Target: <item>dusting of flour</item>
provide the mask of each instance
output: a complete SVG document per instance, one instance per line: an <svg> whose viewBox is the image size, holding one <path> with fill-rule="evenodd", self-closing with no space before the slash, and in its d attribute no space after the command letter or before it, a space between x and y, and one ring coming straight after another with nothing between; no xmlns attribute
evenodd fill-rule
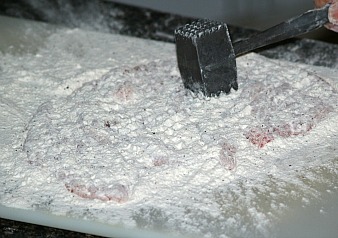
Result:
<svg viewBox="0 0 338 238"><path fill-rule="evenodd" d="M27 166L48 180L48 184L44 184L44 199L49 201L48 205L38 206L50 210L126 226L167 231L182 235L197 235L201 237L219 237L270 236L278 216L287 208L283 200L301 201L300 193L308 199L317 198L318 192L309 189L319 170L337 170L336 145L338 128L337 93L328 83L307 71L253 54L240 58L238 64L239 80L239 90L216 98L204 98L193 95L184 89L174 60L160 60L138 65L114 68L99 79L88 82L68 96L42 104L29 123L23 149L27 156ZM324 181L328 187L335 181ZM57 187L58 195L53 193Z"/></svg>

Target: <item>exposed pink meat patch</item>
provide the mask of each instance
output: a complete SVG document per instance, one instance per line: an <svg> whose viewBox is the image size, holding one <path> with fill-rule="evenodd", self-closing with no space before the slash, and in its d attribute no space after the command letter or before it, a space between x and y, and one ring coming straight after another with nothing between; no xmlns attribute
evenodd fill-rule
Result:
<svg viewBox="0 0 338 238"><path fill-rule="evenodd" d="M103 201L113 201L119 203L123 203L128 201L129 199L129 192L126 186L121 184L116 184L111 187L105 188L100 188L94 185L85 185L75 180L73 180L65 184L65 186L68 191L80 197L87 199L97 199Z"/></svg>
<svg viewBox="0 0 338 238"><path fill-rule="evenodd" d="M256 145L260 148L262 148L268 143L273 141L274 139L274 137L271 132L265 129L257 128L252 128L250 131L245 134L246 138L254 145Z"/></svg>

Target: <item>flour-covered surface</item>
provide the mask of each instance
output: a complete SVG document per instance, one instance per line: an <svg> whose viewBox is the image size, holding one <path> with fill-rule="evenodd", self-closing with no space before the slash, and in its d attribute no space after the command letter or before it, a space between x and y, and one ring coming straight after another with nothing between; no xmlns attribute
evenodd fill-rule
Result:
<svg viewBox="0 0 338 238"><path fill-rule="evenodd" d="M335 74L321 74L300 65L270 59L252 54L238 58L239 90L216 98L204 98L187 92L183 87L176 65L173 46L115 36L108 36L73 30L52 34L38 52L19 55L7 54L1 55L5 60L0 62L0 72L3 77L0 83L1 128L0 203L6 206L33 210L131 228L163 231L175 235L206 237L270 237L275 235L279 224L293 207L310 206L325 197L337 193L337 181L338 99ZM320 208L317 213L323 216L333 211ZM336 71L327 68L328 73Z"/></svg>

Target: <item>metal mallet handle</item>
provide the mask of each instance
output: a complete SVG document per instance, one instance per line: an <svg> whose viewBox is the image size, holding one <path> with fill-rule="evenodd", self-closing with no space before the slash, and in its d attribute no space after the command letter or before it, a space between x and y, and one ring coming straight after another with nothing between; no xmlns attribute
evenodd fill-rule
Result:
<svg viewBox="0 0 338 238"><path fill-rule="evenodd" d="M233 45L236 56L241 55L256 49L300 35L322 27L325 24L329 22L328 15L328 10L331 4L327 4L322 8L308 11L301 15L279 24L262 32L256 34L249 38L250 39L243 40L233 43Z"/></svg>

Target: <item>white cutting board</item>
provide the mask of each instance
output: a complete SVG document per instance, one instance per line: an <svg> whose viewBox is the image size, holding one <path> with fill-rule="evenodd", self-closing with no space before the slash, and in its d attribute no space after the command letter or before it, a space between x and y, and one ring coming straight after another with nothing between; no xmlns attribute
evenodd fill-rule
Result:
<svg viewBox="0 0 338 238"><path fill-rule="evenodd" d="M1 64L0 73L0 94L0 131L2 135L0 143L1 154L0 181L6 181L0 191L0 216L6 218L72 230L107 236L126 237L167 237L165 233L160 234L153 231L143 231L110 224L109 220L91 220L86 217L81 217L71 214L64 215L67 208L67 203L60 207L60 211L48 211L33 208L32 204L26 204L20 194L15 193L16 188L23 187L25 182L18 171L21 156L17 150L21 143L20 131L24 130L32 115L42 103L49 100L67 96L88 80L92 80L91 76L100 77L112 68L125 65L133 66L143 62L158 60L175 59L175 49L173 44L163 43L115 35L104 34L79 30L62 29L51 25L4 17L0 17L0 50L2 59L11 65ZM291 234L298 234L303 237L317 237L318 234L331 237L338 233L337 223L338 217L338 198L337 187L331 186L337 182L337 154L328 154L332 159L332 167L319 170L311 187L312 200L306 200L306 192L286 185L286 191L294 191L295 196L304 197L303 204L290 197L280 195L279 203L288 208L280 216L281 237L287 237ZM263 207L266 200L271 196L278 196L277 191L267 183L266 188L266 194L258 194L253 201ZM46 67L35 76L33 81L29 79L31 67L40 67L35 63L39 60L26 61L31 56L41 60L41 67ZM19 83L22 87L16 92L11 92L13 83ZM43 61L47 51L55 65ZM68 88L62 88L63 80L67 80ZM321 225L322 229L310 228L314 224ZM327 140L333 145L335 141ZM25 188L30 189L34 194L34 188ZM46 84L48 80L54 83ZM78 59L74 64L74 57ZM322 210L322 214L317 213Z"/></svg>

